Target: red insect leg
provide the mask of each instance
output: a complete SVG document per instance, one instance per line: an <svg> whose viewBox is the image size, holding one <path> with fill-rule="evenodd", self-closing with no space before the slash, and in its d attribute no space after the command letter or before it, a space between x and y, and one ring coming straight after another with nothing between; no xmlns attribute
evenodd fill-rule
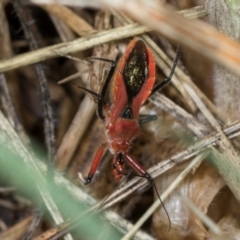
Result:
<svg viewBox="0 0 240 240"><path fill-rule="evenodd" d="M123 156L126 161L139 175L140 176L145 178L151 183L154 188L159 199L165 211L169 221L169 231L171 228L171 222L170 217L163 203L157 190L156 184L155 183L153 179L141 166L133 157L128 154L123 154Z"/></svg>
<svg viewBox="0 0 240 240"><path fill-rule="evenodd" d="M123 154L123 156L126 161L139 175L140 176L144 177L148 179L151 178L149 174L144 169L135 159L136 158L134 158L128 154Z"/></svg>
<svg viewBox="0 0 240 240"><path fill-rule="evenodd" d="M82 179L85 184L89 184L91 181L99 165L103 155L105 149L107 144L103 143L96 153L91 166L88 176L85 181Z"/></svg>

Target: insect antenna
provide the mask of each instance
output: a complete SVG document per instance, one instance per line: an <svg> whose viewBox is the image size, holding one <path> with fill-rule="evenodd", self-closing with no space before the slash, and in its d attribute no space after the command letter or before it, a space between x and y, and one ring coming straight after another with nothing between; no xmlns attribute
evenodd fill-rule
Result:
<svg viewBox="0 0 240 240"><path fill-rule="evenodd" d="M170 82L171 79L174 73L179 59L181 54L181 49L179 45L178 44L177 49L175 59L174 59L172 68L171 69L169 76L163 80L163 81L156 84L153 88L150 95L152 95L157 91L164 87L168 82Z"/></svg>
<svg viewBox="0 0 240 240"><path fill-rule="evenodd" d="M169 227L168 231L170 231L171 227L171 220L166 208L165 205L164 205L162 200L157 190L157 188L155 182L152 177L149 179L148 179L151 183L156 193L159 200L160 200L161 204L162 205L165 212L167 216L169 223Z"/></svg>
<svg viewBox="0 0 240 240"><path fill-rule="evenodd" d="M97 98L97 99L102 101L102 96L99 94L86 88L74 83L73 82L74 87L75 85L76 87L81 89L91 94Z"/></svg>
<svg viewBox="0 0 240 240"><path fill-rule="evenodd" d="M108 59L95 57L91 57L87 59L90 60L95 60L104 61L108 63L111 63L111 66L108 74L105 81L101 92L101 96L105 96L109 85L113 75L114 74L117 63L115 61ZM101 111L102 113L102 110L104 103L103 101L99 101L98 104L98 111Z"/></svg>
<svg viewBox="0 0 240 240"><path fill-rule="evenodd" d="M168 219L169 225L169 232L171 228L171 220L166 208L158 192L154 179L148 174L144 175L145 176L141 175L131 172L124 172L123 174L127 176L131 175L134 176L144 178L148 180L153 187L156 193L158 198L161 203L161 205L162 205Z"/></svg>
<svg viewBox="0 0 240 240"><path fill-rule="evenodd" d="M94 60L104 61L110 63L111 63L111 67L108 74L102 89L101 94L97 93L79 85L73 83L76 87L81 89L91 94L95 97L96 97L98 102L97 105L97 112L99 117L103 120L105 119L105 117L103 113L103 107L105 103L104 98L106 94L109 84L114 73L116 66L116 62L112 60L108 59L93 57L88 58L89 61Z"/></svg>
<svg viewBox="0 0 240 240"><path fill-rule="evenodd" d="M116 62L113 60L105 58L93 57L88 57L87 59L88 61L97 60L106 62L111 63L111 64L116 66Z"/></svg>
<svg viewBox="0 0 240 240"><path fill-rule="evenodd" d="M91 94L95 97L96 97L96 98L98 102L97 112L100 119L101 118L103 121L105 118L105 116L103 114L102 108L104 100L102 96L102 95L88 89L77 84L73 83L73 85Z"/></svg>
<svg viewBox="0 0 240 240"><path fill-rule="evenodd" d="M143 125L152 121L154 121L158 119L158 116L156 115L142 114L140 114L139 117L139 125Z"/></svg>

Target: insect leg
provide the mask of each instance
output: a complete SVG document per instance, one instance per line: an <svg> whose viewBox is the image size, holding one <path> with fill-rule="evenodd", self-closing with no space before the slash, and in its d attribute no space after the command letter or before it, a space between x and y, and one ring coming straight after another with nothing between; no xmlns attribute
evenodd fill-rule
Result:
<svg viewBox="0 0 240 240"><path fill-rule="evenodd" d="M153 179L150 174L148 174L146 170L131 156L128 154L122 154L125 160L139 175L137 176L142 177L143 177L147 179L150 182L154 189L165 211L169 221L169 230L171 227L171 222L170 217L163 203L157 190L157 188L155 183Z"/></svg>
<svg viewBox="0 0 240 240"><path fill-rule="evenodd" d="M99 117L103 120L105 119L105 117L103 113L104 99L108 87L111 79L114 73L116 65L116 62L113 61L108 59L98 58L90 58L94 60L98 60L105 61L111 63L111 67L109 72L102 89L101 94L99 94L88 89L83 87L76 84L73 84L77 87L82 89L96 97L98 102L97 113Z"/></svg>
<svg viewBox="0 0 240 240"><path fill-rule="evenodd" d="M105 81L102 89L101 95L104 99L105 94L106 96L107 89L109 85L115 70L116 66L116 62L108 60L111 62L111 67L109 72ZM103 114L103 106L104 102L102 101L103 102L98 102L98 114L104 115Z"/></svg>
<svg viewBox="0 0 240 240"><path fill-rule="evenodd" d="M103 155L104 151L106 147L106 145L107 144L103 143L96 153L94 158L88 175L86 179L83 179L81 174L79 174L79 176L82 182L87 185L88 184L90 183L99 165Z"/></svg>
<svg viewBox="0 0 240 240"><path fill-rule="evenodd" d="M151 121L154 121L158 119L157 115L152 115L144 114L140 114L139 117L139 125L142 125Z"/></svg>
<svg viewBox="0 0 240 240"><path fill-rule="evenodd" d="M110 63L111 63L111 67L107 77L104 84L102 89L101 96L105 96L107 89L109 85L111 79L114 73L116 66L116 62L112 60L103 58L93 57L87 58L90 60L95 60L104 61Z"/></svg>
<svg viewBox="0 0 240 240"><path fill-rule="evenodd" d="M102 109L103 104L103 100L104 101L102 97L103 96L99 94L86 88L74 83L73 83L76 87L82 89L87 92L91 94L95 97L97 98L98 104L97 112L100 119L101 118L103 120L105 119L105 115L104 117Z"/></svg>
<svg viewBox="0 0 240 240"><path fill-rule="evenodd" d="M128 154L122 154L126 162L142 177L145 177L147 179L151 178L151 177L144 169L133 157Z"/></svg>
<svg viewBox="0 0 240 240"><path fill-rule="evenodd" d="M173 75L179 59L180 58L181 50L179 45L178 44L176 55L174 60L173 65L171 69L171 71L168 77L163 80L163 81L156 84L153 88L151 92L151 95L155 93L155 92L159 90L167 84L171 79Z"/></svg>
<svg viewBox="0 0 240 240"><path fill-rule="evenodd" d="M98 60L107 62L113 64L115 64L115 61L109 59L96 57L89 57L86 59L90 61L93 60Z"/></svg>

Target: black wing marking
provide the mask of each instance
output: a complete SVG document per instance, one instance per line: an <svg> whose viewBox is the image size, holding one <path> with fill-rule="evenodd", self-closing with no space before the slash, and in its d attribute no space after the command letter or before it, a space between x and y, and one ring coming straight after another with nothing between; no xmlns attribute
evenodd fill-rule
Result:
<svg viewBox="0 0 240 240"><path fill-rule="evenodd" d="M126 64L123 72L123 76L126 89L128 97L128 102L131 103L132 99L136 96L137 96L146 80L148 77L148 56L147 49L145 45L142 41L139 40L135 45L132 50L126 62Z"/></svg>

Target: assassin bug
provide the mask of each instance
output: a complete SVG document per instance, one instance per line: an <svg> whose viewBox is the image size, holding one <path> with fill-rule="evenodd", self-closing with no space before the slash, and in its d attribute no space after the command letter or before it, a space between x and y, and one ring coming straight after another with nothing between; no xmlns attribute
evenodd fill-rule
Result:
<svg viewBox="0 0 240 240"><path fill-rule="evenodd" d="M170 81L172 77L180 55L180 50L178 49L170 75L162 82L155 84L155 64L153 56L149 48L147 48L143 41L134 38L129 44L125 53L117 64L113 61L99 58L93 58L99 60L103 60L111 63L112 65L102 89L101 95L83 87L77 86L80 88L88 92L96 97L98 106L97 109L98 116L104 121L106 132L107 142L102 144L98 150L94 158L88 175L86 179L82 178L81 174L79 174L82 181L86 184L90 183L96 171L103 156L104 151L107 147L113 155L113 173L116 180L121 179L125 174L125 163L127 163L137 172L138 176L143 177L153 183L153 179L141 165L136 161L134 157L129 154L133 140L137 138L141 133L139 125L139 112L140 108L148 98L152 94L160 89ZM106 94L108 89L110 89L110 95L107 100Z"/></svg>

